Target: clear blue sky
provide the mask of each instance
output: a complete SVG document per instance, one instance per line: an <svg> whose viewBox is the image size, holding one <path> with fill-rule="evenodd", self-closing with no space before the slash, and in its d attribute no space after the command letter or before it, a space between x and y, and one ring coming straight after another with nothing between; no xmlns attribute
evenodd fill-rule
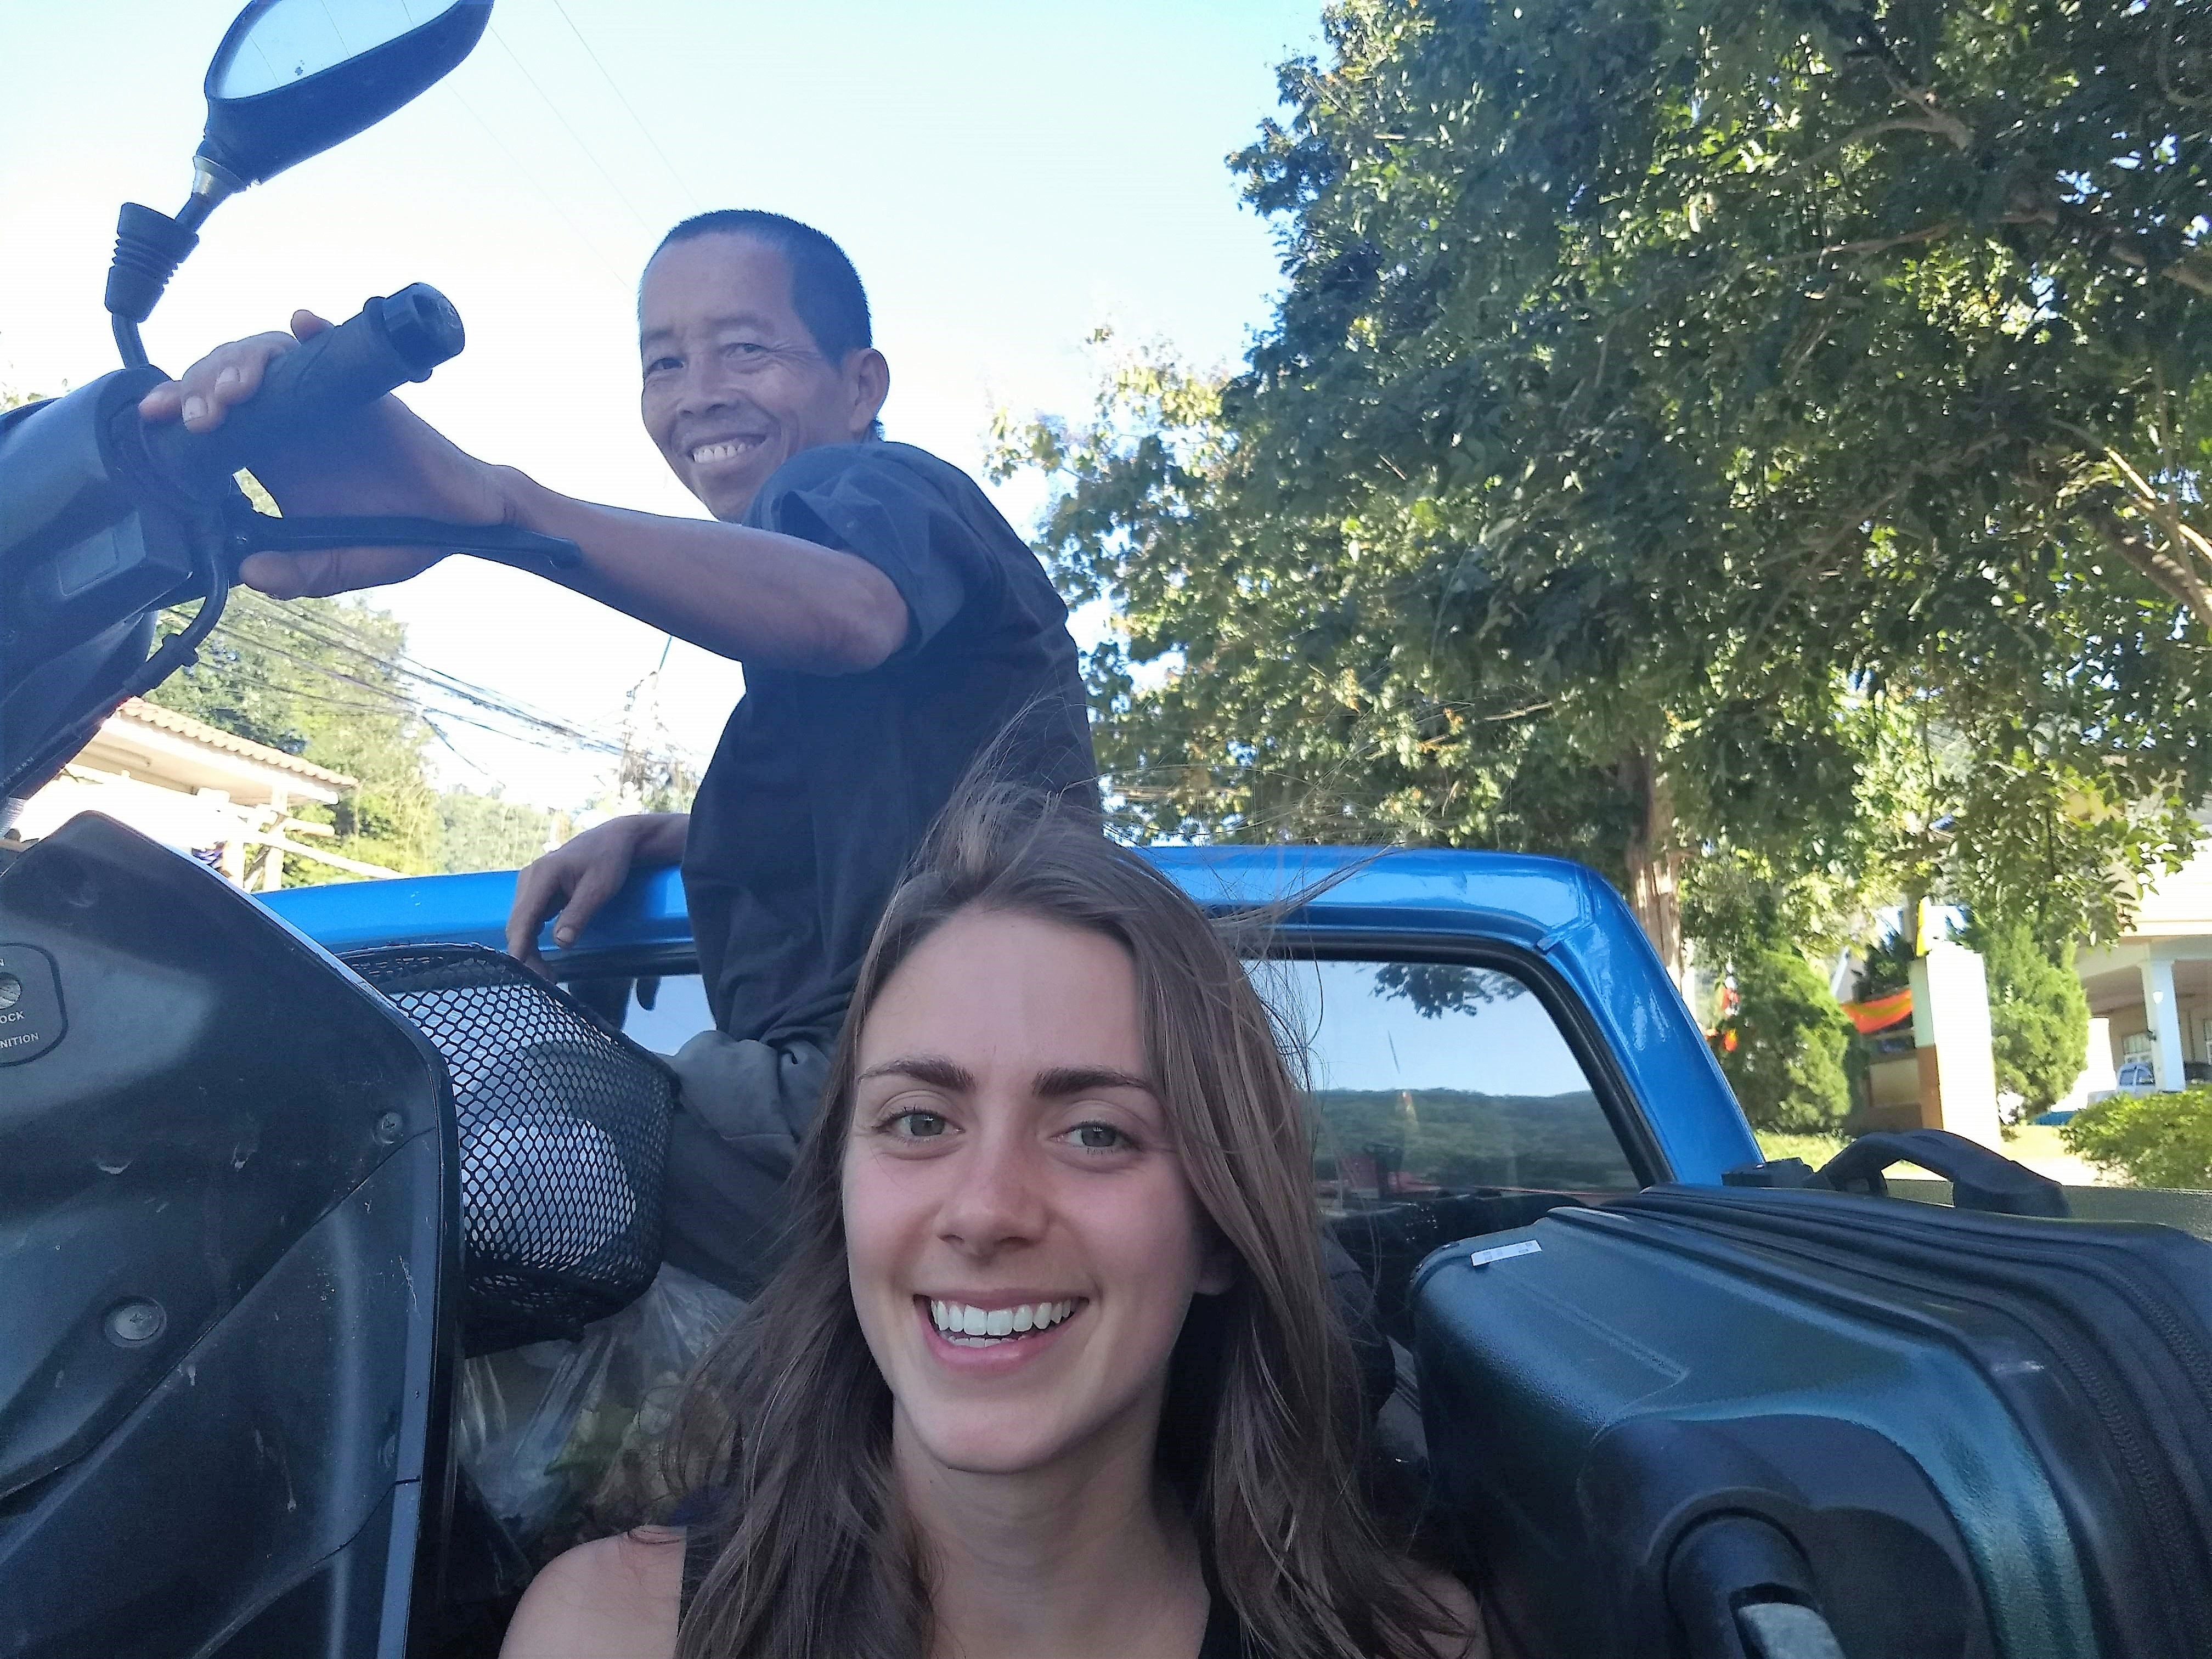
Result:
<svg viewBox="0 0 2212 1659"><path fill-rule="evenodd" d="M447 291L467 319L470 349L410 399L465 447L574 494L662 512L696 512L638 429L632 283L666 225L705 207L763 206L813 222L844 243L864 275L894 374L889 431L974 468L991 409L1073 410L1095 374L1080 342L1102 321L1208 364L1238 357L1279 283L1269 230L1243 207L1224 161L1275 107L1274 66L1317 46L1320 0L1153 0L1093 6L656 0L498 0L490 33L453 77L382 125L223 206L145 331L155 362L176 370L216 341L280 325L295 305L349 316L364 296L423 279ZM100 296L119 201L174 210L187 191L204 63L236 9L228 0L0 0L0 102L9 116L0 164L0 383L49 392L115 366ZM661 653L662 636L530 578L455 559L415 583L371 596L405 617L418 658L572 720L605 726ZM447 777L556 805L579 805L592 787L593 763L479 737ZM678 645L662 708L680 739L706 751L742 682L733 667ZM1035 492L1001 497L1024 531Z"/></svg>

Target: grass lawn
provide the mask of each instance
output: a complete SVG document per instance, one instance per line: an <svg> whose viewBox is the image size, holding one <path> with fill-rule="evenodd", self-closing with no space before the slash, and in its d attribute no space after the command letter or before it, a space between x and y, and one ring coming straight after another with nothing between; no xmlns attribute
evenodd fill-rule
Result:
<svg viewBox="0 0 2212 1659"><path fill-rule="evenodd" d="M2072 1154L2063 1140L2061 1126L2027 1123L2020 1126L2007 1137L2004 1149L2008 1156L2022 1160L2069 1158Z"/></svg>
<svg viewBox="0 0 2212 1659"><path fill-rule="evenodd" d="M1793 1133L1759 1131L1755 1133L1764 1158L1770 1162L1796 1157L1816 1170L1837 1154L1848 1144L1847 1138L1839 1134L1815 1133Z"/></svg>
<svg viewBox="0 0 2212 1659"><path fill-rule="evenodd" d="M2073 1157L2063 1144L2059 1126L2022 1124L2004 1138L2003 1154L2069 1184L2100 1184L2109 1179ZM1849 1143L1842 1135L1756 1132L1763 1155L1769 1162L1796 1156L1816 1170ZM1917 1178L1929 1175L1911 1164L1893 1165L1890 1173L1901 1178Z"/></svg>

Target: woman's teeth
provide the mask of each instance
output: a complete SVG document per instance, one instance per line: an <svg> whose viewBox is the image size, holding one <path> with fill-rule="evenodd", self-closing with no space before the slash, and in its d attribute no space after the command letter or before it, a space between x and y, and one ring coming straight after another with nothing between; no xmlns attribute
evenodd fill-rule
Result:
<svg viewBox="0 0 2212 1659"><path fill-rule="evenodd" d="M981 1346L1048 1328L1069 1317L1078 1306L1074 1299L988 1310L967 1304L933 1300L930 1304L931 1316L939 1333L960 1346Z"/></svg>

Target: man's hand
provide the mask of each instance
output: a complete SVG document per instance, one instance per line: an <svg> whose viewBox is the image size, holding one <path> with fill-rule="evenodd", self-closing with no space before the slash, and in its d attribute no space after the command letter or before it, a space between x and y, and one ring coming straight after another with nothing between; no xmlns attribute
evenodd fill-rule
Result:
<svg viewBox="0 0 2212 1659"><path fill-rule="evenodd" d="M532 862L520 873L507 930L507 953L542 976L552 976L537 948L538 936L548 918L559 913L554 942L565 950L598 908L621 887L634 868L652 868L681 862L688 831L688 813L635 814L615 818L578 835L560 848Z"/></svg>
<svg viewBox="0 0 2212 1659"><path fill-rule="evenodd" d="M253 471L288 514L410 515L471 526L505 522L511 517L503 471L466 454L408 410L396 397L387 396L321 428L313 438L256 463ZM255 395L270 362L332 325L304 309L292 319L293 335L269 332L217 348L177 380L155 387L140 402L141 416L152 422L179 419L194 433L221 427L228 409ZM256 553L243 561L240 574L247 584L280 599L325 595L407 580L438 561L443 553L419 549L357 548L297 554Z"/></svg>

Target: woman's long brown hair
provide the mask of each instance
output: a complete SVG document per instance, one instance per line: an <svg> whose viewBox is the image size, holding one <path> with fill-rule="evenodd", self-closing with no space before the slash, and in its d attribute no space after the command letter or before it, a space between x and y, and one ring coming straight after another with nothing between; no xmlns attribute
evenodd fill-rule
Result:
<svg viewBox="0 0 2212 1659"><path fill-rule="evenodd" d="M819 1117L791 1181L791 1252L742 1326L702 1368L678 1418L679 1478L718 1496L702 1526L718 1547L681 1626L676 1659L916 1659L929 1650L932 1626L925 1554L905 1525L891 1481L890 1394L863 1338L850 1296L840 1192L860 1031L888 979L921 941L955 914L974 907L1053 921L1117 940L1133 959L1149 1066L1192 1188L1239 1264L1231 1290L1196 1298L1176 1349L1160 1440L1160 1466L1185 1497L1215 1585L1267 1659L1425 1659L1447 1619L1413 1581L1364 1501L1359 1467L1364 1426L1352 1350L1325 1273L1307 1112L1270 1017L1223 931L1149 863L1100 835L1097 817L1009 788L972 789L948 814L890 904L863 964Z"/></svg>

